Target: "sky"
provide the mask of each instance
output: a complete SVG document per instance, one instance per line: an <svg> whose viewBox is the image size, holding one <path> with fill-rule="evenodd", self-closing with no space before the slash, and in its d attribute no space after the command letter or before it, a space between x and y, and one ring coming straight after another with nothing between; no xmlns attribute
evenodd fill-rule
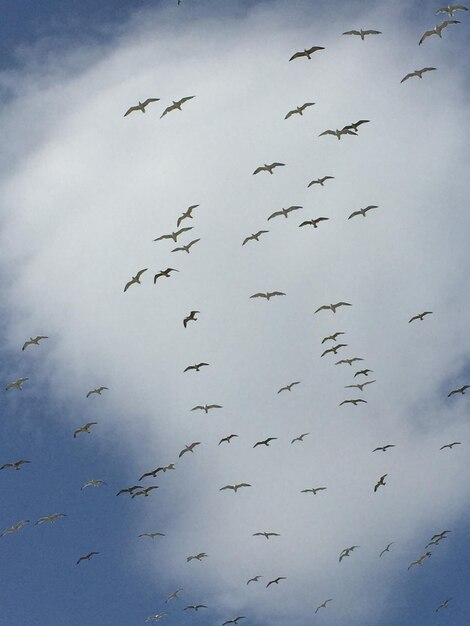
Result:
<svg viewBox="0 0 470 626"><path fill-rule="evenodd" d="M28 519L21 530L1 536L3 581L0 593L5 624L136 625L162 612L161 624L218 626L240 615L247 626L326 625L378 626L468 624L470 551L467 541L470 495L468 395L448 393L470 382L467 275L470 222L467 209L468 19L466 11L455 14L458 23L417 45L423 33L441 21L432 2L211 1L33 2L1 2L0 123L3 141L0 173L2 309L0 339L2 385L27 377L22 390L2 391L2 465L28 459L19 469L0 469L2 504L0 531ZM155 240L175 230L177 220L189 205L198 205L180 226L193 228L173 240ZM123 487L159 485L146 497L115 496ZM362 119L356 136L319 136ZM341 34L357 27L382 31L365 39ZM293 53L314 45L325 47L308 58L289 60ZM335 342L322 340L336 331L345 347L321 356ZM146 98L160 98L142 112L123 113ZM175 469L138 481L142 473L172 463ZM273 173L252 174L259 165L283 162ZM172 102L190 95L180 110L161 115ZM402 82L405 74L424 67L437 69ZM286 293L268 300L249 297L268 290ZM424 548L433 535L451 530L438 545ZM301 115L284 116L304 102L314 103ZM35 524L40 517L63 512L55 523ZM140 269L146 269L140 284L123 288ZM179 271L153 282L154 275L170 266ZM318 308L341 301L350 303L334 312ZM302 207L284 216L267 217L291 205ZM234 493L221 487L243 482L251 485ZM359 547L339 563L340 551L355 544ZM173 248L197 239L189 254ZM241 242L259 230L268 230L258 241ZM300 223L327 216L317 229ZM38 335L46 335L39 346L22 344ZM200 312L185 328L182 322L192 309ZM345 386L374 379L363 391ZM325 175L334 176L322 186L308 183ZM88 433L73 434L87 422L96 422ZM200 442L193 452L178 456L190 442ZM198 372L184 369L201 361L209 364ZM206 414L192 406L221 404ZM90 479L104 480L102 486L81 488ZM408 569L429 548L432 557ZM336 361L355 357L364 359L350 366ZM367 216L347 217L370 204ZM422 311L432 311L423 320L407 321ZM320 486L328 488L314 495L301 490ZM353 375L363 367L373 370L369 376ZM367 400L355 406L340 402L358 398ZM154 539L138 536L147 532L165 533ZM268 539L253 534L267 531L279 534ZM109 387L100 395L86 393L100 386ZM100 554L77 564L78 559L94 551ZM270 447L254 444L273 436ZM299 380L290 392L277 390ZM208 553L200 562L187 556ZM178 599L164 600L181 587ZM373 487L386 473L385 486ZM183 607L205 604L198 612ZM392 443L386 452L371 450ZM449 607L435 611L449 597Z"/></svg>

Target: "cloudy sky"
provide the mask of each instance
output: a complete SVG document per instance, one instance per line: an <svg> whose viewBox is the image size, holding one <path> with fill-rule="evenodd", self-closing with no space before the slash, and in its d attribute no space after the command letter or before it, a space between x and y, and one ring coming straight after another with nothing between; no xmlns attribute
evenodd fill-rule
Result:
<svg viewBox="0 0 470 626"><path fill-rule="evenodd" d="M468 396L448 392L469 383L468 214L468 14L456 12L458 23L417 45L423 33L443 21L434 2L188 0L72 2L2 3L0 79L2 153L0 173L2 314L0 332L2 386L23 377L24 387L3 392L0 465L24 459L31 463L0 471L0 531L28 519L23 529L0 537L3 571L0 595L5 624L134 625L165 611L161 622L170 626L217 625L241 615L246 626L375 626L468 624L470 549L467 543L470 495ZM193 228L174 241L155 239L176 229L177 218L191 205L199 205L181 225ZM319 136L324 130L339 128L364 119L356 136ZM159 485L146 497L115 496L122 487ZM362 40L343 31L368 27L382 32ZM321 340L338 331L343 348L320 357L334 342ZM160 98L145 109L123 117L128 108L147 98ZM317 45L326 49L288 63L294 52ZM172 463L176 469L137 481L144 472ZM187 95L195 97L161 119L165 107ZM252 176L256 167L274 161L286 166ZM400 83L405 74L425 66L436 70ZM287 294L267 301L250 295L270 290ZM438 545L425 548L434 533L452 530ZM28 337L48 335L39 345L20 350ZM305 101L315 103L301 115L284 116ZM57 511L66 515L52 524L34 522ZM293 204L302 209L268 220L269 215ZM333 312L317 308L341 301L352 304ZM206 414L190 408L208 403L222 405ZM233 493L220 487L242 482L252 485ZM97 422L88 434L72 434L86 422ZM142 285L123 286L143 268ZM154 282L152 276L169 267L179 270ZM243 246L244 239L260 229L270 231ZM190 442L200 442L192 454L177 455ZM189 254L173 249L198 238ZM340 551L355 544L359 547L339 563ZM198 361L210 364L197 372L183 370ZM348 220L351 213L369 205L377 208ZM299 223L326 216L316 229ZM194 309L200 312L184 329L182 320ZM323 186L308 184L326 175L335 177ZM345 386L370 380L377 381L361 390ZM353 356L364 360L351 365L334 363ZM101 385L110 389L86 398L87 392ZM80 489L91 478L108 484ZM263 531L279 533L268 540L252 534ZM209 555L200 562L186 558L202 551ZM166 536L151 539L138 534L159 531ZM428 549L432 557L408 569ZM165 598L181 587L180 597L165 604ZM340 405L341 401L359 398L368 403ZM421 321L408 319L424 311L433 311ZM78 558L99 551L93 559L76 564ZM396 446L385 452L371 450L387 443ZM182 610L190 604L205 604L207 609ZM446 598L452 598L447 609L434 611ZM368 377L353 374L364 368L374 370ZM229 434L239 435L229 443L217 444ZM372 490L384 473L387 485ZM271 446L252 446L272 436ZM302 489L328 487L315 495ZM292 391L276 392L296 380Z"/></svg>

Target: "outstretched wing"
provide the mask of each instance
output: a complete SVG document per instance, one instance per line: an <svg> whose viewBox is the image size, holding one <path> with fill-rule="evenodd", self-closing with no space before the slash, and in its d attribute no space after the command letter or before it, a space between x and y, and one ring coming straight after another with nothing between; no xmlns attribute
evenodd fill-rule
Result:
<svg viewBox="0 0 470 626"><path fill-rule="evenodd" d="M149 103L158 101L161 99L157 98L147 98L142 104L144 107L145 108Z"/></svg>
<svg viewBox="0 0 470 626"><path fill-rule="evenodd" d="M289 61L291 61L297 58L301 58L302 57L307 56L306 52L302 51L301 52L297 52L293 54Z"/></svg>
<svg viewBox="0 0 470 626"><path fill-rule="evenodd" d="M268 221L273 218L277 216L279 216L283 215L283 212L281 211L276 211L267 218L267 222Z"/></svg>
<svg viewBox="0 0 470 626"><path fill-rule="evenodd" d="M132 112L141 110L141 107L139 106L133 106L129 108L124 115L124 117L128 115Z"/></svg>
<svg viewBox="0 0 470 626"><path fill-rule="evenodd" d="M319 136L329 135L333 135L336 136L336 132L332 130L329 129L319 134Z"/></svg>
<svg viewBox="0 0 470 626"><path fill-rule="evenodd" d="M360 31L356 30L350 30L352 31L348 31L341 33L344 35L356 35L360 36L361 35Z"/></svg>

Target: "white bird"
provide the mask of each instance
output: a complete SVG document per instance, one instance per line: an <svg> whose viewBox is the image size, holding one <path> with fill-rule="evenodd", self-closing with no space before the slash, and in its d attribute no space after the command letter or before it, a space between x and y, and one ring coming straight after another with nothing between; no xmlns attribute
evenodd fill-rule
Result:
<svg viewBox="0 0 470 626"><path fill-rule="evenodd" d="M412 72L407 74L400 82L402 83L412 77L417 77L421 79L423 74L430 71L436 70L436 68L434 67L425 67L419 70L415 70Z"/></svg>
<svg viewBox="0 0 470 626"><path fill-rule="evenodd" d="M435 26L434 29L425 32L420 39L419 44L420 46L425 40L425 39L433 35L438 35L442 39L442 31L450 25L455 24L461 23L457 20L446 20L440 24Z"/></svg>
<svg viewBox="0 0 470 626"><path fill-rule="evenodd" d="M341 306L353 306L349 303L345 302L336 302L338 303L334 303L327 305L323 305L316 310L315 313L317 313L322 310L330 310L334 313L336 313L336 309L340 307Z"/></svg>
<svg viewBox="0 0 470 626"><path fill-rule="evenodd" d="M8 534L10 534L14 532L18 532L22 527L28 523L29 523L29 520L21 520L16 524L12 526L7 528L0 533L0 537L2 537Z"/></svg>
<svg viewBox="0 0 470 626"><path fill-rule="evenodd" d="M449 5L446 7L439 8L436 12L436 15L443 14L448 14L451 18L457 10L465 11L469 11L467 7L463 5Z"/></svg>
<svg viewBox="0 0 470 626"><path fill-rule="evenodd" d="M178 230L171 233L160 236L153 240L154 242L166 239L172 239L176 244L178 236L185 232L187 232L193 229L193 227L182 227L184 228L179 228Z"/></svg>
<svg viewBox="0 0 470 626"><path fill-rule="evenodd" d="M103 484L106 485L108 484L104 481L100 479L92 479L83 484L83 487L82 485L81 490L91 486L94 487L98 487Z"/></svg>
<svg viewBox="0 0 470 626"><path fill-rule="evenodd" d="M29 380L29 378L19 378L17 380L6 385L5 390L7 391L10 389L15 388L21 391L22 390L22 386L25 381Z"/></svg>
<svg viewBox="0 0 470 626"><path fill-rule="evenodd" d="M270 232L266 230L259 230L258 232L254 233L253 233L249 236L245 238L242 244L243 247L248 241L253 240L259 241L259 237L263 234Z"/></svg>
<svg viewBox="0 0 470 626"><path fill-rule="evenodd" d="M354 30L348 31L341 33L344 35L355 35L360 36L361 40L363 41L365 40L365 36L370 35L374 35L381 34L381 31L373 30L365 30L361 29L359 30Z"/></svg>
<svg viewBox="0 0 470 626"><path fill-rule="evenodd" d="M190 252L191 247L201 240L198 238L194 240L193 240L187 244L178 247L172 250L171 251L171 252L184 251L189 254Z"/></svg>
<svg viewBox="0 0 470 626"><path fill-rule="evenodd" d="M323 136L330 135L337 137L339 141L343 135L357 135L357 133L345 127L342 129L334 129L336 130L329 129L319 134L319 136Z"/></svg>
<svg viewBox="0 0 470 626"><path fill-rule="evenodd" d="M41 517L35 522L35 526L46 522L56 523L54 522L61 517L65 517L66 515L67 514L59 513L55 513L50 515Z"/></svg>
<svg viewBox="0 0 470 626"><path fill-rule="evenodd" d="M30 338L29 340L25 342L22 348L22 352L23 351L30 345L39 345L40 340L49 338L47 337L49 336L36 336L35 338L31 337Z"/></svg>
<svg viewBox="0 0 470 626"><path fill-rule="evenodd" d="M332 176L324 176L321 178L315 179L311 181L308 185L308 187L311 187L313 185L317 184L323 187L326 181L335 178Z"/></svg>
<svg viewBox="0 0 470 626"><path fill-rule="evenodd" d="M165 599L165 603L167 603L174 599L178 598L178 594L182 591L183 591L183 588L178 588L177 590L172 593Z"/></svg>
<svg viewBox="0 0 470 626"><path fill-rule="evenodd" d="M193 453L196 446L201 444L201 442L194 442L190 444L185 446L185 447L179 454L179 458L180 458L187 452L191 452Z"/></svg>

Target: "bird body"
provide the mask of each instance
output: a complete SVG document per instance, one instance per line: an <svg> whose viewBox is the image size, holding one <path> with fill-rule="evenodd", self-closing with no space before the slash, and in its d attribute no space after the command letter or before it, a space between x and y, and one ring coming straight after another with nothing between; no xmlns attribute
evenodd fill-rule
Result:
<svg viewBox="0 0 470 626"><path fill-rule="evenodd" d="M326 600L316 608L315 613L315 614L322 608L326 608L327 603L331 601L332 601L332 599L328 599Z"/></svg>
<svg viewBox="0 0 470 626"><path fill-rule="evenodd" d="M436 609L435 612L437 612L441 609L443 608L447 608L448 607L448 603L452 600L452 598L448 598L442 602Z"/></svg>
<svg viewBox="0 0 470 626"><path fill-rule="evenodd" d="M28 460L21 460L11 463L7 463L1 466L0 470L10 467L16 470L16 471L20 471L21 465L25 464L29 464L31 462Z"/></svg>
<svg viewBox="0 0 470 626"><path fill-rule="evenodd" d="M340 554L339 558L339 562L341 562L343 558L348 557L349 557L351 552L355 550L354 549L361 547L355 545L348 548L343 549Z"/></svg>
<svg viewBox="0 0 470 626"><path fill-rule="evenodd" d="M345 388L356 388L360 390L362 392L365 386L376 382L376 380L371 380L373 381L367 381L361 384L354 384L345 386Z"/></svg>
<svg viewBox="0 0 470 626"><path fill-rule="evenodd" d="M466 385L451 391L448 395L447 397L450 397L455 394L459 393L463 395L465 395L465 393L466 389L470 388L470 385L467 385L466 383Z"/></svg>
<svg viewBox="0 0 470 626"><path fill-rule="evenodd" d="M366 218L366 213L369 211L379 207L376 205L370 205L368 206L360 209L351 213L348 219L350 219L356 216L361 215Z"/></svg>
<svg viewBox="0 0 470 626"><path fill-rule="evenodd" d="M270 444L270 442L277 439L277 437L268 437L267 439L260 441L256 442L253 447L254 448L260 445L264 445L268 447Z"/></svg>
<svg viewBox="0 0 470 626"><path fill-rule="evenodd" d="M327 221L330 219L326 217L320 217L302 222L299 226L300 227L311 225L315 228L318 228L318 224L323 221Z"/></svg>
<svg viewBox="0 0 470 626"><path fill-rule="evenodd" d="M187 232L193 229L193 227L182 227L184 228L179 228L179 229L168 234L163 235L158 237L154 240L154 242L166 239L171 239L176 243L179 236L185 232Z"/></svg>
<svg viewBox="0 0 470 626"><path fill-rule="evenodd" d="M358 403L367 403L367 401L362 399L349 399L341 402L339 406L346 404L352 404L356 407Z"/></svg>
<svg viewBox="0 0 470 626"><path fill-rule="evenodd" d="M189 370L194 370L199 372L201 367L205 366L209 366L209 364L204 362L201 362L196 364L188 366L184 369L184 372L191 371Z"/></svg>
<svg viewBox="0 0 470 626"><path fill-rule="evenodd" d="M202 552L195 555L191 555L186 558L187 562L189 562L192 560L196 560L201 561L202 559L203 558L208 556L206 553Z"/></svg>
<svg viewBox="0 0 470 626"><path fill-rule="evenodd" d="M280 581L286 579L286 577L277 577L277 578L272 580L267 583L266 588L273 584L279 584Z"/></svg>
<svg viewBox="0 0 470 626"><path fill-rule="evenodd" d="M392 542L388 544L384 550L382 550L379 556L379 558L382 557L383 554L390 551L390 547L396 542Z"/></svg>
<svg viewBox="0 0 470 626"><path fill-rule="evenodd" d="M232 490L235 494L238 490L239 489L243 487L251 487L251 484L245 483L237 483L239 484L230 485L226 485L218 490Z"/></svg>
<svg viewBox="0 0 470 626"><path fill-rule="evenodd" d="M273 532L256 532L258 533L254 533L253 536L262 536L269 540L270 537L273 536L281 536L277 533Z"/></svg>
<svg viewBox="0 0 470 626"><path fill-rule="evenodd" d="M247 581L246 585L248 585L252 582L258 582L259 580L262 576L261 575L257 575L252 578L251 578Z"/></svg>
<svg viewBox="0 0 470 626"><path fill-rule="evenodd" d="M285 386L280 388L277 393L279 394L280 393L283 391L291 391L293 386L300 384L300 381L295 381Z"/></svg>
<svg viewBox="0 0 470 626"><path fill-rule="evenodd" d="M98 555L100 553L98 552L91 552L86 555L79 558L76 563L77 565L82 561L86 560L90 560L94 555Z"/></svg>
<svg viewBox="0 0 470 626"><path fill-rule="evenodd" d="M81 490L82 490L90 486L94 487L98 487L103 484L106 485L108 484L104 481L100 479L92 479L83 484L82 488L81 486Z"/></svg>
<svg viewBox="0 0 470 626"><path fill-rule="evenodd" d="M236 434L232 434L225 437L220 440L218 445L219 445L220 447L221 443L225 442L230 443L232 438L235 438L239 436Z"/></svg>
<svg viewBox="0 0 470 626"><path fill-rule="evenodd" d="M15 533L13 532L18 532L22 527L28 523L29 523L29 520L21 520L16 524L12 526L7 528L0 533L0 537L2 537L8 534Z"/></svg>
<svg viewBox="0 0 470 626"><path fill-rule="evenodd" d="M135 490L139 489L143 489L143 486L139 485L135 485L130 487L121 489L121 490L115 495L118 496L123 493L127 493L132 494Z"/></svg>
<svg viewBox="0 0 470 626"><path fill-rule="evenodd" d="M160 488L156 485L152 485L139 491L135 491L135 493L132 493L131 497L132 499L138 496L142 495L147 498L150 492L150 491Z"/></svg>
<svg viewBox="0 0 470 626"><path fill-rule="evenodd" d="M334 313L336 313L336 309L342 306L353 306L349 303L345 302L338 302L331 304L327 305L323 305L316 310L315 313L317 313L322 310L330 310Z"/></svg>
<svg viewBox="0 0 470 626"><path fill-rule="evenodd" d="M432 312L430 311L424 311L424 312L414 315L409 321L408 323L410 323L414 321L419 319L419 320L423 321L424 317L427 315L432 314Z"/></svg>
<svg viewBox="0 0 470 626"><path fill-rule="evenodd" d="M198 410L203 410L207 415L209 411L209 410L217 408L224 408L220 405L216 404L206 404L204 405L198 405L192 408L191 411Z"/></svg>
<svg viewBox="0 0 470 626"><path fill-rule="evenodd" d="M339 141L343 135L354 135L358 134L352 131L353 130L348 129L344 126L343 129L329 129L319 134L319 136L323 136L330 135L335 136Z"/></svg>
<svg viewBox="0 0 470 626"><path fill-rule="evenodd" d="M308 433L302 433L302 434L298 436L293 439L292 438L291 444L295 443L297 441L303 442L304 437L310 434Z"/></svg>
<svg viewBox="0 0 470 626"><path fill-rule="evenodd" d="M430 552L425 552L424 554L410 564L407 569L409 570L412 567L416 565L418 565L422 566L423 562L433 554Z"/></svg>
<svg viewBox="0 0 470 626"><path fill-rule="evenodd" d="M327 487L319 487L315 488L311 487L313 488L309 488L302 490L301 489L301 493L313 493L313 495L316 495L318 491L327 490Z"/></svg>
<svg viewBox="0 0 470 626"><path fill-rule="evenodd" d="M425 39L433 35L438 35L442 39L442 31L447 27L453 24L457 24L461 23L457 20L449 19L451 20L446 20L440 24L435 26L432 30L426 31L422 36L419 42L420 46L425 40Z"/></svg>
<svg viewBox="0 0 470 626"><path fill-rule="evenodd" d="M199 204L195 204L197 205L193 205L189 206L187 210L183 212L181 216L178 218L177 223L177 227L178 229L181 223L184 219L193 219L192 213L194 209L200 206Z"/></svg>
<svg viewBox="0 0 470 626"><path fill-rule="evenodd" d="M244 619L246 618L243 616L239 616L237 617L226 621L221 625L224 626L225 626L229 624L238 624L239 620Z"/></svg>
<svg viewBox="0 0 470 626"><path fill-rule="evenodd" d="M463 5L448 5L448 6L440 8L436 11L436 15L443 14L447 14L451 17L453 16L455 12L459 10L464 11L468 11L467 7Z"/></svg>
<svg viewBox="0 0 470 626"><path fill-rule="evenodd" d="M359 375L363 375L368 376L369 373L373 373L373 370L368 369L364 369L364 370L357 371L354 375L354 377L357 377Z"/></svg>
<svg viewBox="0 0 470 626"><path fill-rule="evenodd" d="M388 444L383 446L375 448L372 452L379 451L387 452L387 449L395 447L395 445L393 444Z"/></svg>
<svg viewBox="0 0 470 626"><path fill-rule="evenodd" d="M190 252L191 247L201 240L198 238L193 240L187 244L181 246L173 249L171 252L184 251L189 254Z"/></svg>
<svg viewBox="0 0 470 626"><path fill-rule="evenodd" d="M50 523L54 524L56 520L62 517L66 517L66 514L60 513L55 513L50 515L41 517L35 522L35 525L39 525L46 522L50 522Z"/></svg>
<svg viewBox="0 0 470 626"><path fill-rule="evenodd" d="M209 608L205 605L201 604L196 604L198 605L188 605L183 609L185 610L192 609L196 611L197 611L201 608Z"/></svg>
<svg viewBox="0 0 470 626"><path fill-rule="evenodd" d="M179 588L168 596L165 600L165 603L167 603L174 599L178 598L178 594L182 591L183 591L183 588Z"/></svg>
<svg viewBox="0 0 470 626"><path fill-rule="evenodd" d="M327 336L323 338L321 343L323 344L324 343L327 341L337 341L337 337L346 333L342 332L335 332L333 335Z"/></svg>
<svg viewBox="0 0 470 626"><path fill-rule="evenodd" d="M302 206L294 205L293 206L287 207L273 213L267 218L267 221L281 215L287 218L289 213L296 210L303 208Z"/></svg>
<svg viewBox="0 0 470 626"><path fill-rule="evenodd" d="M342 359L334 363L336 364L334 365L347 364L351 366L352 366L353 363L357 361L362 361L365 359L358 357L354 357L352 358L346 359Z"/></svg>
<svg viewBox="0 0 470 626"><path fill-rule="evenodd" d="M448 448L451 449L456 445L461 445L461 442L459 442L455 441L455 442L450 443L442 446L440 449L441 450Z"/></svg>
<svg viewBox="0 0 470 626"><path fill-rule="evenodd" d="M138 535L139 539L141 537L148 537L152 539L154 539L158 536L165 536L165 534L160 532L152 532L148 533L142 533Z"/></svg>
<svg viewBox="0 0 470 626"><path fill-rule="evenodd" d="M336 354L339 349L343 347L347 347L349 345L347 344L337 344L325 350L321 355L321 357L322 357L330 353Z"/></svg>

